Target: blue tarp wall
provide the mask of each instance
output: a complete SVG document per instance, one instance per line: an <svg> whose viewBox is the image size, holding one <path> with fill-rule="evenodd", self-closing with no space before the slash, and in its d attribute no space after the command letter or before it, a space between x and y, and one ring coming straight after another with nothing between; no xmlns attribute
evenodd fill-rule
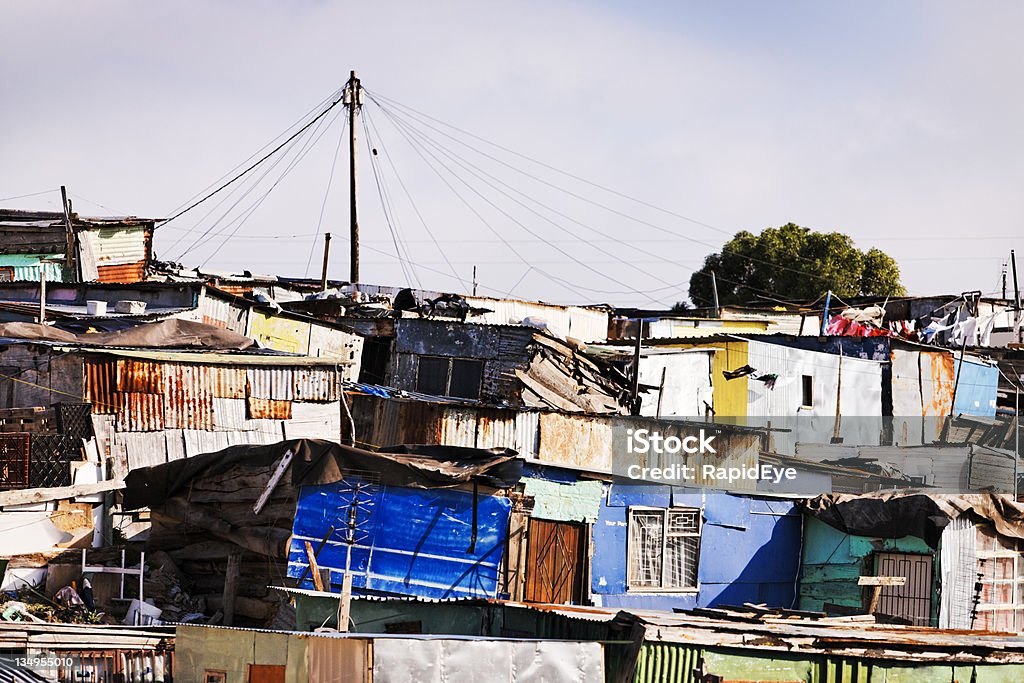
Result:
<svg viewBox="0 0 1024 683"><path fill-rule="evenodd" d="M712 607L718 605L739 605L745 602L764 603L770 606L789 608L794 607L801 551L802 518L792 501L752 497L649 484L615 483L593 529L592 592L599 604L614 607L669 610L675 608ZM698 566L698 591L689 593L631 592L627 590L627 566L628 506L658 507L704 507Z"/></svg>
<svg viewBox="0 0 1024 683"><path fill-rule="evenodd" d="M360 503L355 506L357 530L352 551L353 587L372 591L437 598L466 597L496 597L498 576L506 539L511 506L507 498L482 495L478 499L477 537L472 548L473 495L469 492L447 489L426 490L379 485L372 485L358 494ZM340 587L348 547L345 541L354 489L351 484L340 483L301 487L289 550L288 577L300 578L308 566L304 542L309 541L315 551L331 527L335 529L317 556L317 565L331 569L331 585ZM300 586L313 589L312 579L308 574Z"/></svg>
<svg viewBox="0 0 1024 683"><path fill-rule="evenodd" d="M961 414L995 418L999 375L999 370L997 366L973 360L969 356L965 357L962 367L958 355L955 360L954 372L959 371L960 375L956 387L956 394L953 409L955 414Z"/></svg>

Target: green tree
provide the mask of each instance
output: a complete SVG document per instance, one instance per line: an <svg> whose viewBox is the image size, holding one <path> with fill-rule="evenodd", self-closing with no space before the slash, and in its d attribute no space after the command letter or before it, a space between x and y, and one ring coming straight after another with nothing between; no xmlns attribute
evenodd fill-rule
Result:
<svg viewBox="0 0 1024 683"><path fill-rule="evenodd" d="M822 233L790 223L777 228L768 228L756 235L746 231L739 232L724 245L721 251L706 257L702 268L690 276L689 297L697 308L713 305L711 270L716 276L720 305L740 304L769 296L789 301L814 300L831 290L840 297L869 296L899 296L907 292L900 282L898 265L895 260L878 249L872 248L865 252L857 249L850 237L838 232Z"/></svg>

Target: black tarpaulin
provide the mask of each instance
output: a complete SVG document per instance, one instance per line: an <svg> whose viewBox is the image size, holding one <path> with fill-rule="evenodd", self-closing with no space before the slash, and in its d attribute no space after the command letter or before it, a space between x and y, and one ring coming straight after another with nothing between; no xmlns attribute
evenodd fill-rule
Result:
<svg viewBox="0 0 1024 683"><path fill-rule="evenodd" d="M885 538L900 538L904 536L915 536L922 539L932 548L937 548L943 530L951 520L968 513L976 520L991 523L999 534L1007 537L1024 539L1024 508L1007 496L989 493L952 495L890 492L859 495L825 494L801 503L803 511L839 530L852 535Z"/></svg>
<svg viewBox="0 0 1024 683"><path fill-rule="evenodd" d="M369 451L316 439L296 439L268 445L238 445L216 452L131 471L125 479L124 509L156 506L176 494L196 478L218 475L240 466L269 472L289 449L295 454L285 478L295 487L332 483L341 480L344 472L373 472L383 483L420 488L450 487L472 483L498 488L510 488L518 482L522 473L522 460L511 449L482 449L442 446L397 446L379 452Z"/></svg>

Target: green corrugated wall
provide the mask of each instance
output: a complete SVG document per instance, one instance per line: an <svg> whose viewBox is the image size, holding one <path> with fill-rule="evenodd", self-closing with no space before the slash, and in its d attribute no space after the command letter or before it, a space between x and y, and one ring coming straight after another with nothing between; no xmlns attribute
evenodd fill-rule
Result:
<svg viewBox="0 0 1024 683"><path fill-rule="evenodd" d="M902 663L818 655L804 656L763 651L757 654L753 651L719 648L712 649L682 644L647 642L640 650L633 679L635 683L700 683L695 671L722 677L726 681L838 683L1018 683L1024 680L1024 665L985 664L965 665L945 664L917 665L912 662Z"/></svg>

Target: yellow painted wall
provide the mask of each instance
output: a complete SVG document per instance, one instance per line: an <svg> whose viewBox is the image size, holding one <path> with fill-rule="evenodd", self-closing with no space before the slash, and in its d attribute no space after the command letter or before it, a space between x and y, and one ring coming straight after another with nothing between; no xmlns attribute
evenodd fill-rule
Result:
<svg viewBox="0 0 1024 683"><path fill-rule="evenodd" d="M748 363L748 342L744 340L716 341L696 341L690 342L680 342L669 345L658 345L659 348L715 348L712 364L712 376L713 398L716 419L743 418L747 417L748 391L748 377L745 376L730 380L724 378L723 371L736 369Z"/></svg>
<svg viewBox="0 0 1024 683"><path fill-rule="evenodd" d="M255 310L250 312L249 321L249 336L261 342L271 349L299 354L308 355L310 328L309 323L275 316L270 316Z"/></svg>

